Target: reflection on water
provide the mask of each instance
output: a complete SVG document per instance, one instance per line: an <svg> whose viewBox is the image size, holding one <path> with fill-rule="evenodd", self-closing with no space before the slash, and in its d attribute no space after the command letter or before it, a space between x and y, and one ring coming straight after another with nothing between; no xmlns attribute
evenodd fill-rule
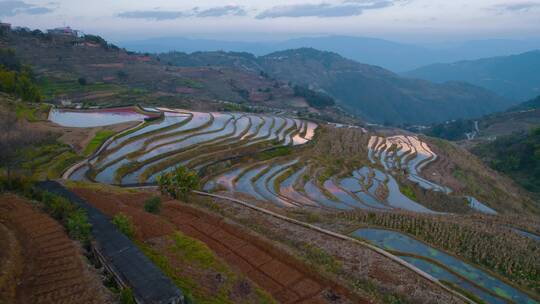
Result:
<svg viewBox="0 0 540 304"><path fill-rule="evenodd" d="M67 127L78 127L82 128L91 127L96 127L110 125L132 121L143 121L147 116L136 112L133 110L123 109L119 109L116 111L73 111L57 109L52 109L49 114L49 120L59 125Z"/></svg>
<svg viewBox="0 0 540 304"><path fill-rule="evenodd" d="M443 252L433 248L421 242L401 233L382 229L363 228L352 233L353 236L365 239L372 242L377 246L386 249L409 254L414 254L421 257L430 258L439 262L455 272L468 279L468 281L473 282L491 291L500 297L508 299L518 303L536 303L524 293L512 287L483 271L458 259ZM437 278L438 273L425 267L424 270ZM482 294L476 294L477 296L482 297ZM487 302L490 299L484 298ZM459 282L454 283L459 284Z"/></svg>

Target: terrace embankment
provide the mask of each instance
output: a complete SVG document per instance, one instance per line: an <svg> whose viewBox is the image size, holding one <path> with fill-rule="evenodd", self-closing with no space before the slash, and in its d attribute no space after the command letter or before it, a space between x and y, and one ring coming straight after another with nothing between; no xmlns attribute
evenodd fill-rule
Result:
<svg viewBox="0 0 540 304"><path fill-rule="evenodd" d="M213 210L225 215L227 219L195 206L176 201L164 202L159 215L151 215L143 211L143 201L153 193L137 192L115 193L102 186L100 189L79 187L72 190L109 215L113 215L121 212L131 216L137 229L136 235L153 248L159 248L160 236L166 236L175 230L203 242L218 256L237 272L247 277L272 295L277 301L285 303L349 303L376 302L393 297L406 299L416 302L460 303L461 301L443 289L402 266L367 248L274 218L245 207L234 205L227 201L218 199L211 201L199 197L189 200L203 206L210 206Z"/></svg>
<svg viewBox="0 0 540 304"><path fill-rule="evenodd" d="M99 277L86 263L83 259L80 248L69 238L61 226L55 221L43 213L35 209L27 202L13 195L3 194L0 198L0 249L0 256L2 260L0 278L0 302L13 303L113 303L112 296L101 284Z"/></svg>

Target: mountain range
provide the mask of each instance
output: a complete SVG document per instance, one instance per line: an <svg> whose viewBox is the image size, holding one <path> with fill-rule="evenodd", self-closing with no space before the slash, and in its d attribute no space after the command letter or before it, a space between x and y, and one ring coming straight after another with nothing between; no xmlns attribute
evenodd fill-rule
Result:
<svg viewBox="0 0 540 304"><path fill-rule="evenodd" d="M368 121L396 125L405 123L424 124L459 118L470 118L505 109L513 103L483 88L461 82L451 82L440 84L432 83L428 81L403 77L381 67L359 63L331 52L320 51L312 48L302 48L277 52L259 57L246 53L206 52L198 52L190 54L176 52L157 55L160 60L173 65L186 67L203 66L224 66L258 72L274 78L305 86L318 91L322 91L335 98L341 106Z"/></svg>
<svg viewBox="0 0 540 304"><path fill-rule="evenodd" d="M525 52L533 49L540 48L540 41L530 41L499 39L478 40L462 42L443 43L427 45L403 43L380 39L364 37L342 36L322 36L298 38L281 41L259 42L229 41L205 39L194 39L179 37L172 37L154 38L136 41L117 41L118 45L132 51L155 53L174 51L190 53L200 51L207 51L248 52L258 56L262 56L281 50L309 47L321 50L334 52L344 57L363 63L380 66L395 72L404 72L435 63L446 63L463 60L471 60L489 57L502 56Z"/></svg>
<svg viewBox="0 0 540 304"><path fill-rule="evenodd" d="M515 55L494 57L475 60L463 61L447 64L440 63L427 66L402 74L411 77L416 77L435 82L458 81L463 81L486 88L496 93L509 99L524 101L540 95L540 54L540 50L537 50Z"/></svg>

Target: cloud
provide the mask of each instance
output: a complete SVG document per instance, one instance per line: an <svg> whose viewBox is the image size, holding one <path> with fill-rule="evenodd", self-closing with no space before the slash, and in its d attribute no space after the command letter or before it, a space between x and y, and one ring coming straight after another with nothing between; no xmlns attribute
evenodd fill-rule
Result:
<svg viewBox="0 0 540 304"><path fill-rule="evenodd" d="M244 16L248 13L242 8L243 7L230 5L228 6L210 8L202 11L197 12L196 15L198 17L218 17L231 15L234 16Z"/></svg>
<svg viewBox="0 0 540 304"><path fill-rule="evenodd" d="M164 20L168 20L177 19L183 17L187 17L184 12L174 11L129 11L118 14L118 16L122 18L139 19L144 19L157 20L159 21Z"/></svg>
<svg viewBox="0 0 540 304"><path fill-rule="evenodd" d="M255 17L258 19L288 17L319 17L323 18L330 17L341 17L361 15L364 10L377 9L385 8L394 5L394 1L378 0L373 1L363 0L348 0L339 4L319 3L321 4L307 4L293 5L277 6L262 12Z"/></svg>
<svg viewBox="0 0 540 304"><path fill-rule="evenodd" d="M238 6L228 5L230 6L215 7L201 10L200 8L196 7L187 11L171 11L159 10L137 11L129 11L118 14L118 16L122 18L143 19L155 20L159 21L166 20L170 20L189 17L197 17L201 18L210 17L237 16L245 16L247 13L242 7Z"/></svg>
<svg viewBox="0 0 540 304"><path fill-rule="evenodd" d="M0 1L0 16L3 17L13 16L21 14L25 14L38 15L45 14L49 13L53 11L53 9L46 7L29 4L23 1L13 0L6 0L4 1Z"/></svg>
<svg viewBox="0 0 540 304"><path fill-rule="evenodd" d="M519 2L515 3L511 3L496 5L495 8L496 9L500 11L515 12L527 12L532 9L539 8L540 8L540 2Z"/></svg>
<svg viewBox="0 0 540 304"><path fill-rule="evenodd" d="M322 18L329 17L344 17L361 15L365 10L380 9L393 6L395 2L399 2L399 0L390 1L384 0L347 0L339 4L331 4L327 3L313 4L307 4L284 6L276 6L259 14L256 18L260 19L286 17L318 17Z"/></svg>

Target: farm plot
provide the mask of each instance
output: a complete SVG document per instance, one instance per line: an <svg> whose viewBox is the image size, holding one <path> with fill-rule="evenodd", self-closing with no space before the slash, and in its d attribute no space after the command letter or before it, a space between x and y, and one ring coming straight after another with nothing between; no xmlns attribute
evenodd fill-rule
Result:
<svg viewBox="0 0 540 304"><path fill-rule="evenodd" d="M371 228L362 228L352 233L354 237L365 239L384 249L391 251L405 260L436 277L437 279L450 282L471 293L488 303L537 303L530 296L508 284L496 277L472 265L466 263L444 252L440 251L404 234L398 232L387 230Z"/></svg>
<svg viewBox="0 0 540 304"><path fill-rule="evenodd" d="M209 165L231 157L252 153L273 147L298 145L306 143L313 138L317 124L299 119L277 116L240 113L206 113L160 108L164 115L163 120L147 123L140 127L116 136L98 156L88 161L87 165L77 169L70 178L78 180L86 179L103 183L128 185L133 184L153 183L158 175L168 171L178 165L183 165L196 170L201 170Z"/></svg>
<svg viewBox="0 0 540 304"><path fill-rule="evenodd" d="M426 211L424 207L420 206L412 206L416 203L404 196L399 191L399 186L392 176L399 173L405 174L408 180L427 190L449 194L452 193L452 189L428 180L420 176L421 171L429 164L436 161L438 157L430 148L427 143L414 136L399 135L390 137L372 136L368 143L368 158L371 163L376 166L382 166L387 173L388 182L387 182L389 194L388 200L395 203L400 206L407 205L412 207L407 209L415 211ZM479 201L475 198L470 196L463 197L468 201L470 207L480 212L488 214L496 214L497 212Z"/></svg>
<svg viewBox="0 0 540 304"><path fill-rule="evenodd" d="M452 191L448 188L429 181L419 176L420 171L427 165L437 159L437 155L430 149L428 145L417 137L413 136L397 135L398 136L386 137L372 136L369 141L368 146L368 157L372 164L379 164L383 166L386 171L392 172L401 171L406 173L409 180L416 183L427 190L438 191L448 193Z"/></svg>
<svg viewBox="0 0 540 304"><path fill-rule="evenodd" d="M90 272L83 261L80 251L68 237L62 227L55 221L46 215L33 209L29 203L11 195L1 195L0 200L0 218L9 230L13 231L18 242L22 248L19 259L21 266L20 276L16 279L21 283L16 286L16 303L112 303L110 296L104 289L96 274Z"/></svg>
<svg viewBox="0 0 540 304"><path fill-rule="evenodd" d="M177 201L167 201L163 203L161 211L154 215L143 211L144 201L153 195L147 192L118 193L82 188L72 190L111 217L121 212L131 217L136 228L135 238L150 249L145 251L159 258L160 265L167 265L168 272L173 276L180 278L177 282L187 288L194 297L194 302L215 303L269 303L268 299L261 296L257 289L261 288L279 303L363 303L365 299L358 299L343 288L311 271L309 267L279 247L221 218ZM203 256L204 265L199 265L201 253L209 251L213 254ZM339 296L340 301L327 297L328 294ZM191 246L183 246L190 239ZM201 245L194 246L199 242L204 244L201 250Z"/></svg>
<svg viewBox="0 0 540 304"><path fill-rule="evenodd" d="M321 173L325 170L305 160L283 158L246 166L234 167L210 180L203 188L207 191L225 191L233 194L240 193L248 195L257 200L271 202L279 206L350 210L354 209L377 210L386 210L399 209L420 212L432 212L430 210L408 198L400 192L398 183L392 176L370 167L364 167L354 171L348 176L341 176L337 175L326 177Z"/></svg>

